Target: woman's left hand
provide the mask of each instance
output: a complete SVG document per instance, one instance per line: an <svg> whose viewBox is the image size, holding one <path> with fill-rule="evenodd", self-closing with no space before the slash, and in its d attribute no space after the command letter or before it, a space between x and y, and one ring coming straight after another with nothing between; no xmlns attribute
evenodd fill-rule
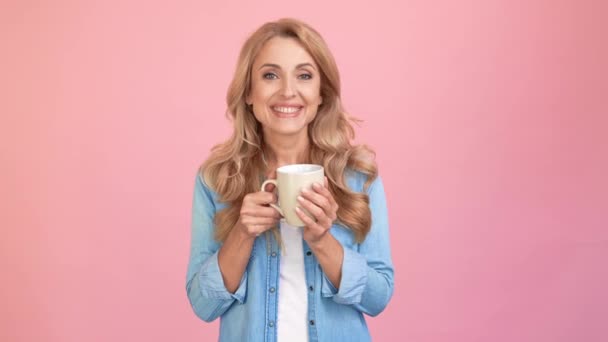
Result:
<svg viewBox="0 0 608 342"><path fill-rule="evenodd" d="M324 186L316 183L312 186L312 190L308 189L304 189L298 199L299 207L296 208L296 212L299 217L305 224L303 235L304 240L313 245L319 242L327 234L337 217L338 205L332 195L328 188L328 181L326 176ZM305 213L302 208L306 209L314 218L312 218Z"/></svg>

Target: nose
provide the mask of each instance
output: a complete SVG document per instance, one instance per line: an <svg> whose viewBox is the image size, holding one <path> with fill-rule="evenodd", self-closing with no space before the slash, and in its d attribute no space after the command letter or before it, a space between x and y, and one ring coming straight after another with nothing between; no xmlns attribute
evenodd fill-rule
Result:
<svg viewBox="0 0 608 342"><path fill-rule="evenodd" d="M295 86L294 81L288 78L284 78L282 84L281 91L280 91L283 96L288 98L294 96L296 92L295 90Z"/></svg>

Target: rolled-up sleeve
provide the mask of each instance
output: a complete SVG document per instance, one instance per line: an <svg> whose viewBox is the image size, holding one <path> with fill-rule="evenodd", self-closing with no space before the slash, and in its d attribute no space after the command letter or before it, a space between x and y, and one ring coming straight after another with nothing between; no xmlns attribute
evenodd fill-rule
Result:
<svg viewBox="0 0 608 342"><path fill-rule="evenodd" d="M339 289L336 289L325 275L323 275L322 286L322 296L332 298L336 303L348 305L352 305L358 310L372 316L376 316L385 309L392 296L394 287L394 270L391 257L389 235L388 213L382 180L378 176L370 186L368 190L372 220L371 228L366 238L359 246L358 251L344 247L344 255L341 271L341 279Z"/></svg>
<svg viewBox="0 0 608 342"><path fill-rule="evenodd" d="M246 300L247 278L247 272L244 273L239 286L235 293L230 293L225 287L218 263L218 253L220 246L214 239L214 217L216 209L211 191L204 183L199 175L197 175L194 188L191 225L191 248L186 280L186 289L188 298L193 309L197 316L203 320L209 322L214 320L228 310L235 301L242 303Z"/></svg>

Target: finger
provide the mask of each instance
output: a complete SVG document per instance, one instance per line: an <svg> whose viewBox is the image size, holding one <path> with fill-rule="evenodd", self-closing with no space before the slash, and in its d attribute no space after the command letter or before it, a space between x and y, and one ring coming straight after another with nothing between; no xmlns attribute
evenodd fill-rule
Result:
<svg viewBox="0 0 608 342"><path fill-rule="evenodd" d="M271 207L259 206L261 207L257 207L257 209L253 214L254 216L259 217L264 217L277 219L282 218L280 214L275 208Z"/></svg>
<svg viewBox="0 0 608 342"><path fill-rule="evenodd" d="M256 218L251 220L253 226L254 225L264 227L274 227L278 222L278 220L274 218L268 217L258 217Z"/></svg>
<svg viewBox="0 0 608 342"><path fill-rule="evenodd" d="M313 187L315 190L314 192L310 191L311 194L307 194L310 196L303 196L307 198L317 205L321 207L332 222L337 218L337 214L338 206L330 191L328 189L317 184L317 186L313 185Z"/></svg>
<svg viewBox="0 0 608 342"><path fill-rule="evenodd" d="M298 196L298 201L301 207L305 209L315 218L317 222L324 224L330 223L331 219L327 216L324 210L302 196Z"/></svg>
<svg viewBox="0 0 608 342"><path fill-rule="evenodd" d="M337 208L337 204L332 194L327 186L324 187L317 183L314 183L312 187L314 191L322 195L327 198L330 203L333 207Z"/></svg>
<svg viewBox="0 0 608 342"><path fill-rule="evenodd" d="M260 221L256 221L255 223L248 224L247 227L249 232L254 235L258 235L265 232L266 231L274 228L277 227L278 221L274 221L273 220L265 222Z"/></svg>
<svg viewBox="0 0 608 342"><path fill-rule="evenodd" d="M269 183L265 186L264 191L270 192L274 192L276 188L275 184Z"/></svg>
<svg viewBox="0 0 608 342"><path fill-rule="evenodd" d="M297 206L295 210L299 218L300 218L307 228L312 229L321 229L323 228L301 209Z"/></svg>
<svg viewBox="0 0 608 342"><path fill-rule="evenodd" d="M310 201L316 205L320 207L327 213L331 210L331 205L329 199L325 196L321 194L311 190L304 188L302 191L302 197Z"/></svg>
<svg viewBox="0 0 608 342"><path fill-rule="evenodd" d="M272 192L260 191L258 192L249 194L249 199L255 204L261 205L262 204L266 205L264 204L276 203L277 201L277 195Z"/></svg>
<svg viewBox="0 0 608 342"><path fill-rule="evenodd" d="M267 209L271 209L272 211L273 212L269 212L265 210L264 209L264 213L262 217L269 217L278 220L282 218L282 216L278 210L273 207L266 207Z"/></svg>
<svg viewBox="0 0 608 342"><path fill-rule="evenodd" d="M259 205L251 204L253 205L247 205L242 208L240 215L244 216L259 217L280 218L280 215L276 209L270 207Z"/></svg>
<svg viewBox="0 0 608 342"><path fill-rule="evenodd" d="M267 217L272 218L278 220L282 218L283 217L279 211L275 208L271 206L267 206L269 207L261 207L265 209L264 210L259 212L259 214L256 210L255 216L258 217Z"/></svg>

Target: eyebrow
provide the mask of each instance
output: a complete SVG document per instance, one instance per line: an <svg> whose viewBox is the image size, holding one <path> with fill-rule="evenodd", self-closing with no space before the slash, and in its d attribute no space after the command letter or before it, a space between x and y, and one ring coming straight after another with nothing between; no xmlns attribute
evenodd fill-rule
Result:
<svg viewBox="0 0 608 342"><path fill-rule="evenodd" d="M263 68L264 67L271 67L279 69L281 69L281 68L278 64L266 63L261 66L260 67L258 70ZM301 63L296 66L296 69L299 69L306 66L309 66L315 70L317 69L310 63Z"/></svg>

